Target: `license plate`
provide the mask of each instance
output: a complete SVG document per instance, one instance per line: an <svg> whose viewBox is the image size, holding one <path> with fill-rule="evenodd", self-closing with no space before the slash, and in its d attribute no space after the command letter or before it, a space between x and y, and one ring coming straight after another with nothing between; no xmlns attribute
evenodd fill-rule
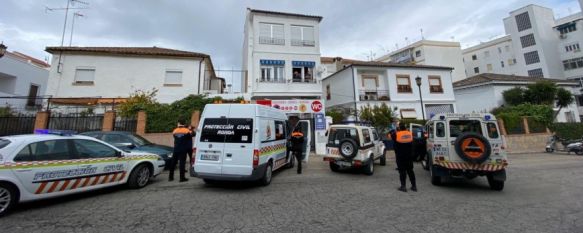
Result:
<svg viewBox="0 0 583 233"><path fill-rule="evenodd" d="M201 160L219 161L217 160L219 160L219 156L218 155L206 154L202 154L201 156Z"/></svg>
<svg viewBox="0 0 583 233"><path fill-rule="evenodd" d="M341 161L336 161L335 163L340 166L342 166L349 167L353 165L349 162Z"/></svg>

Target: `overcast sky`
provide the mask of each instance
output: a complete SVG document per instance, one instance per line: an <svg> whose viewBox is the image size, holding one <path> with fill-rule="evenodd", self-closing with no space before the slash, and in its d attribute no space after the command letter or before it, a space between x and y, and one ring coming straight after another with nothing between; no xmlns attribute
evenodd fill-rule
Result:
<svg viewBox="0 0 583 233"><path fill-rule="evenodd" d="M321 51L322 56L339 56L364 60L372 52L376 57L407 44L406 37L410 43L421 39L421 28L426 39L437 40L460 41L465 48L504 34L503 18L508 16L508 12L529 4L537 4L554 9L557 18L581 11L577 0L424 0L412 0L406 1L384 0L357 1L353 0L261 0L255 1L231 0L198 1L184 0L81 0L90 3L89 9L79 10L85 17L76 19L72 46L155 46L206 53L211 56L216 69L241 69L243 29L246 7L323 16L320 29ZM0 11L0 38L10 51L18 51L43 59L49 55L43 50L47 46L60 46L64 19L64 11L47 11L46 7L54 8L65 7L67 0L2 0ZM71 10L64 44L69 45L70 20L73 12ZM77 3L73 7L84 7L85 5Z"/></svg>

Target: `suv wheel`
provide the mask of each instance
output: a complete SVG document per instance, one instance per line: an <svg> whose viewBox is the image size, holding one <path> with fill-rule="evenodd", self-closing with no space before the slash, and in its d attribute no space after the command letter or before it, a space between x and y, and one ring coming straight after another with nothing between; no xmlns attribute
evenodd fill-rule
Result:
<svg viewBox="0 0 583 233"><path fill-rule="evenodd" d="M357 143L352 139L346 138L348 139L345 139L340 142L340 147L339 149L341 156L345 158L346 159L351 159L355 157L358 152Z"/></svg>
<svg viewBox="0 0 583 233"><path fill-rule="evenodd" d="M338 172L340 170L340 166L335 163L331 161L330 163L329 161L329 164L331 171L336 172Z"/></svg>
<svg viewBox="0 0 583 233"><path fill-rule="evenodd" d="M490 188L493 190L499 191L503 190L504 186L504 181L500 181L493 179L493 177L492 175L488 175L487 177Z"/></svg>
<svg viewBox="0 0 583 233"><path fill-rule="evenodd" d="M369 159L368 165L365 167L364 168L364 174L370 176L374 174L374 158L372 155Z"/></svg>

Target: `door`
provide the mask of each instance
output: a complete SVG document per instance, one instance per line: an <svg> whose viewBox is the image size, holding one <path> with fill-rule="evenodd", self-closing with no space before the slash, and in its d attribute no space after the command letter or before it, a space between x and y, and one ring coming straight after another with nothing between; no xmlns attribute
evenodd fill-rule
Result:
<svg viewBox="0 0 583 233"><path fill-rule="evenodd" d="M376 129L372 129L372 136L375 150L374 148L374 151L375 157L379 157L380 156L384 153L384 143L381 141Z"/></svg>
<svg viewBox="0 0 583 233"><path fill-rule="evenodd" d="M373 150L373 153L376 153L375 148L375 146L372 134L370 129L364 128L360 131L362 131L363 144L361 149L369 149ZM366 161L367 157L366 157L361 158ZM369 156L366 154L364 154L364 156Z"/></svg>
<svg viewBox="0 0 583 233"><path fill-rule="evenodd" d="M41 196L53 195L66 191L72 188L71 181L86 173L90 173L93 171L79 170L78 164L74 162L76 158L75 154L70 151L70 140L64 139L59 140L49 140L31 143L23 148L14 158L14 162L18 165L11 169L15 175L20 180L27 192Z"/></svg>
<svg viewBox="0 0 583 233"><path fill-rule="evenodd" d="M222 174L233 175L251 175L253 167L253 157L256 141L258 139L253 137L254 122L254 118L228 118L227 121L229 126L233 128L233 133L226 136L224 146L224 150L222 162ZM268 122L261 126L263 127L267 127L266 131L273 130L273 121ZM260 156L259 164L264 163L262 156ZM232 107L231 111L237 111ZM273 132L267 132L272 136Z"/></svg>
<svg viewBox="0 0 583 233"><path fill-rule="evenodd" d="M310 120L300 120L298 123L299 127L300 127L302 132L304 132L305 144L304 143L305 146L303 152L302 152L304 156L304 161L308 162L308 158L311 150L311 146L312 132L311 124Z"/></svg>
<svg viewBox="0 0 583 233"><path fill-rule="evenodd" d="M412 133L413 137L413 150L414 160L419 160L423 158L426 152L426 142L424 128L422 125L418 124L411 123L410 126L410 132Z"/></svg>
<svg viewBox="0 0 583 233"><path fill-rule="evenodd" d="M82 179L76 180L76 188L83 189L90 189L99 186L104 187L118 184L128 176L128 161L122 158L117 156L118 152L116 149L97 141L82 139L73 139L73 149L80 159L79 169L86 169L95 171L94 173L88 176L84 176Z"/></svg>

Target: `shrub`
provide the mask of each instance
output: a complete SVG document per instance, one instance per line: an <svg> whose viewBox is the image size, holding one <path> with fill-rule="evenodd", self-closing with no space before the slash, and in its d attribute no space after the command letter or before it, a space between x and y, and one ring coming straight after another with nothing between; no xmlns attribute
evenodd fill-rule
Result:
<svg viewBox="0 0 583 233"><path fill-rule="evenodd" d="M549 126L550 130L554 132L559 138L570 140L576 139L580 139L583 135L583 124L579 123L554 123Z"/></svg>

